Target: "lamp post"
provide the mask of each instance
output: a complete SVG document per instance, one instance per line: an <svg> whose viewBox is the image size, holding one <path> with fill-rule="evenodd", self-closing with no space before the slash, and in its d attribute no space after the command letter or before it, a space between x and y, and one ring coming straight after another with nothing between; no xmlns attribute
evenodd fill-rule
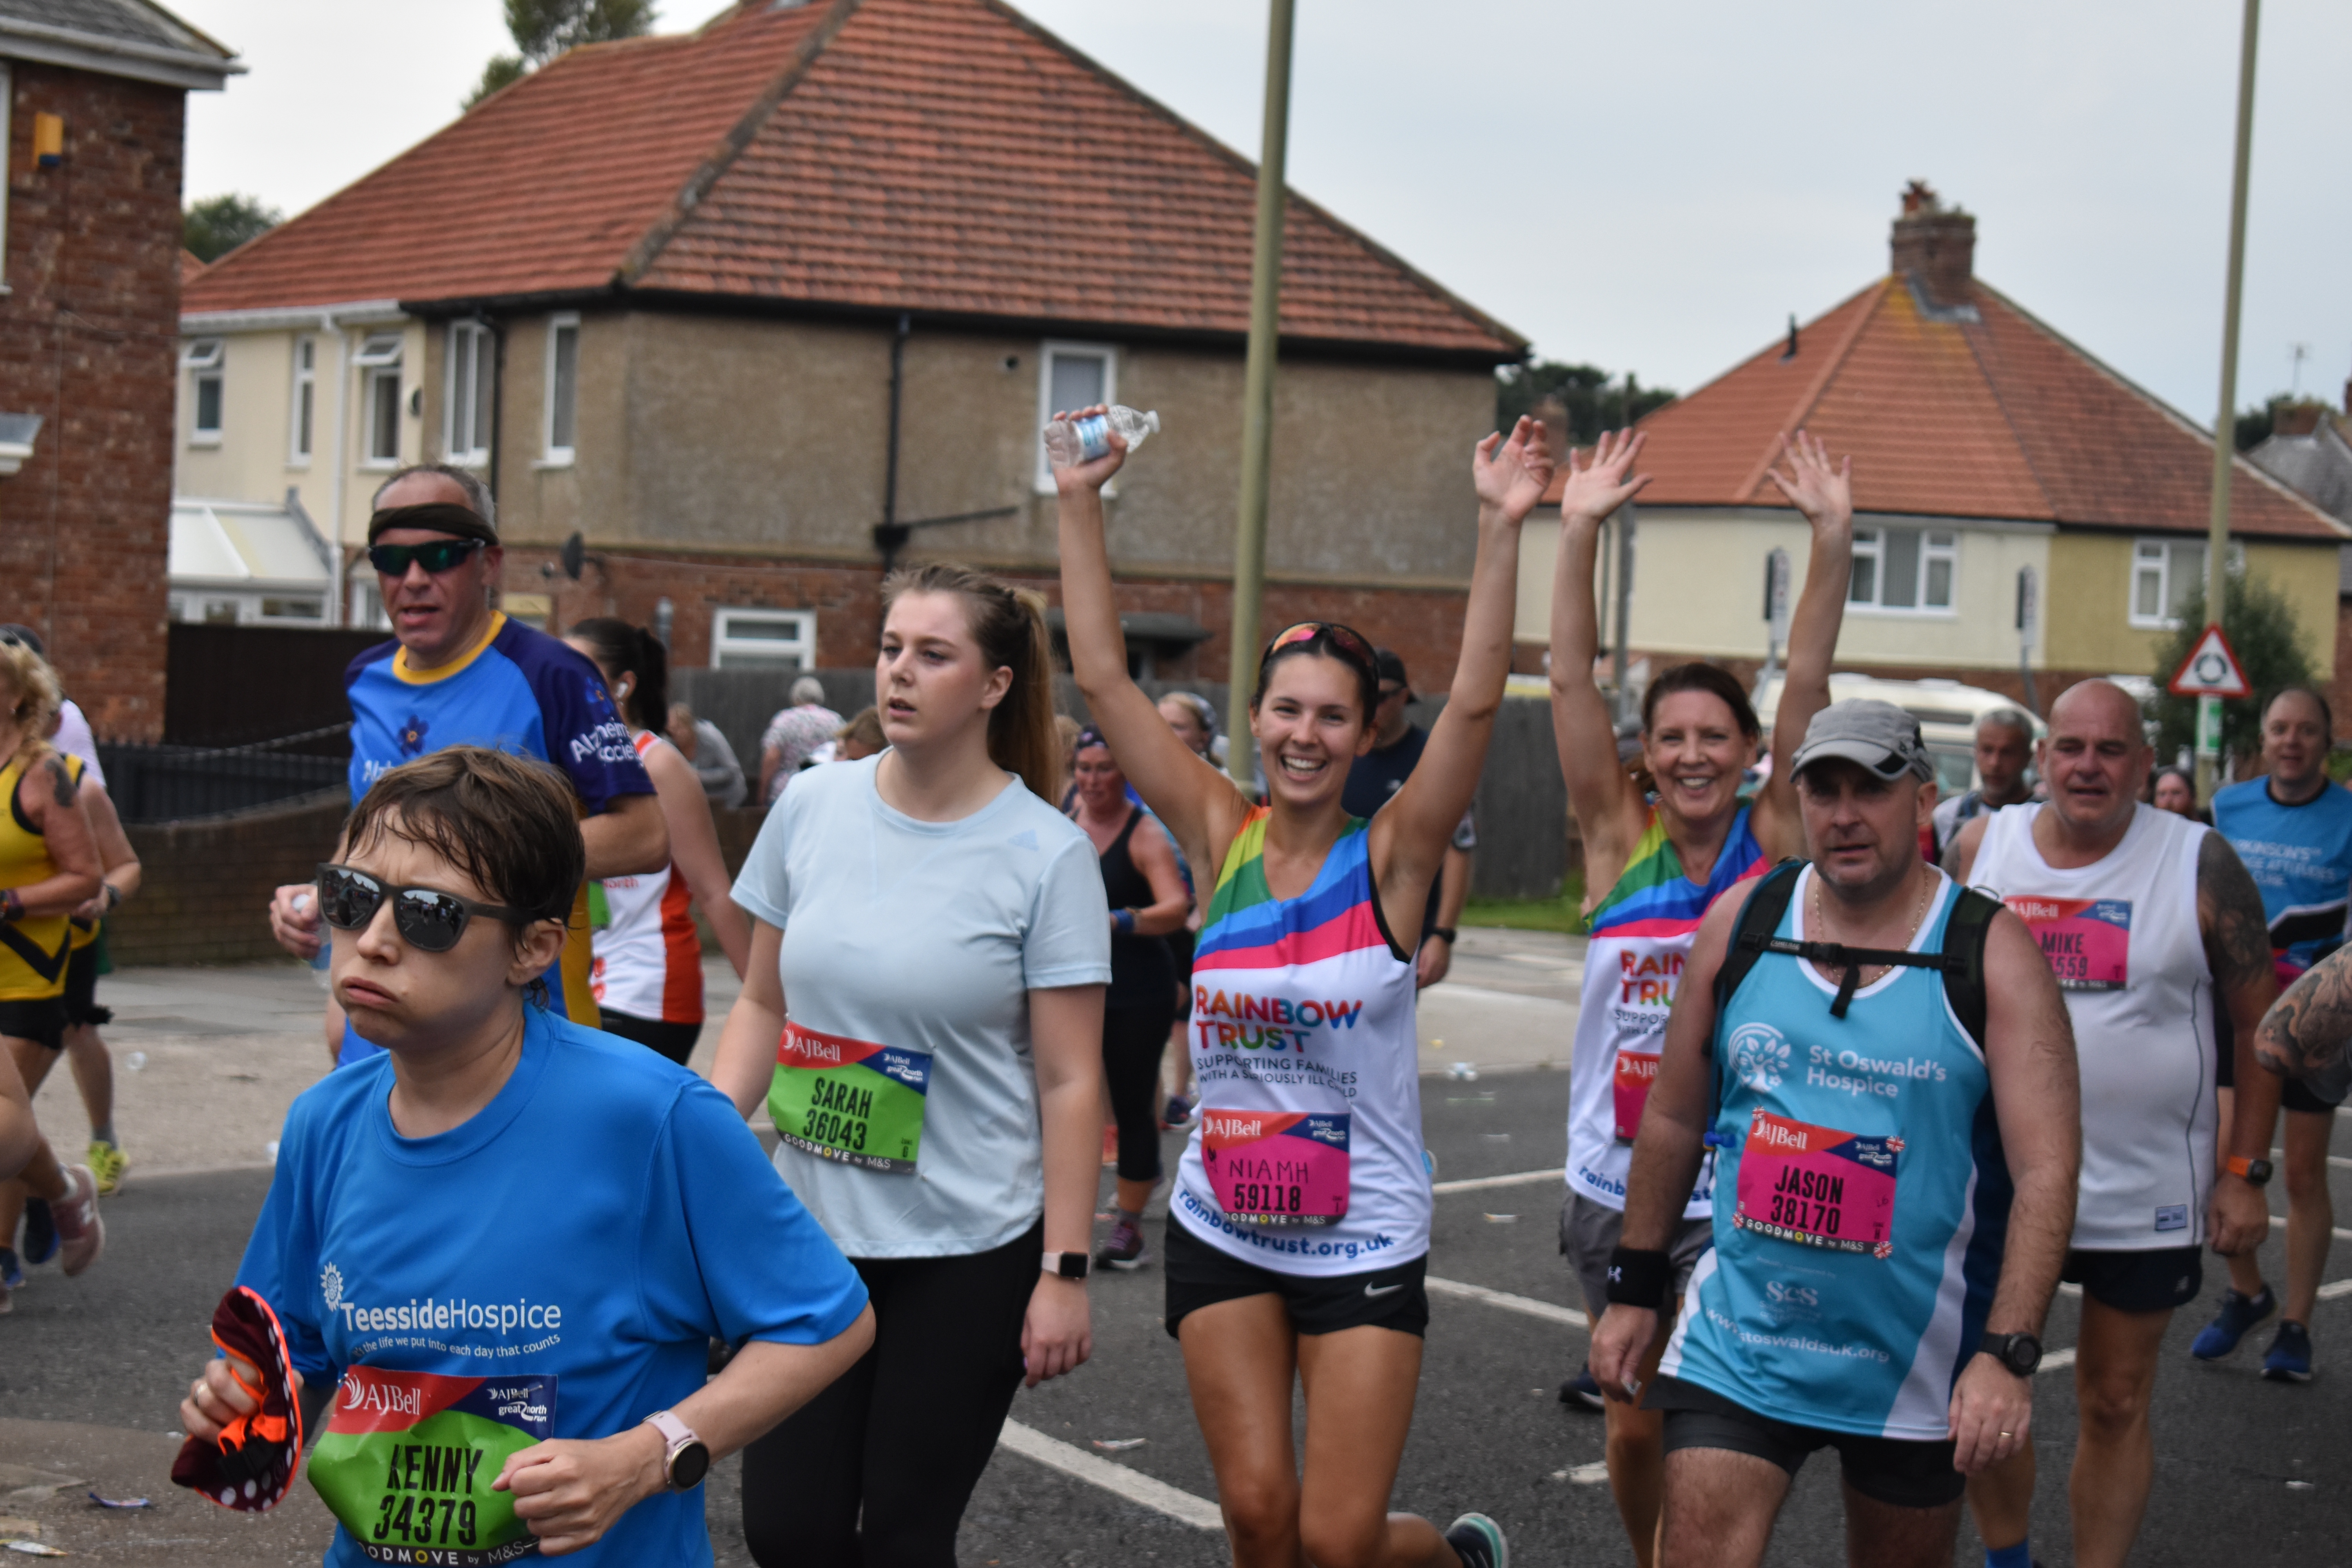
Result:
<svg viewBox="0 0 2352 1568"><path fill-rule="evenodd" d="M2219 410L2213 432L2214 447L2205 580L2206 619L2210 625L2221 625L2231 473L2234 453L2234 408L2260 0L2243 0ZM2210 695L2198 698L2196 781L2200 802L2211 800L2221 749L2221 699Z"/></svg>

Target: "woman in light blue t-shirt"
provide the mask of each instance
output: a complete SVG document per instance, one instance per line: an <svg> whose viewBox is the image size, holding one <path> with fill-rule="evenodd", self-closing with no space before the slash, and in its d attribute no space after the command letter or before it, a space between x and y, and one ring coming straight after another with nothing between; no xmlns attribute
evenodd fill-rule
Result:
<svg viewBox="0 0 2352 1568"><path fill-rule="evenodd" d="M1074 1370L1091 1351L1086 1273L1097 1187L1104 988L1110 977L1108 912L1092 844L1052 805L1057 767L1049 647L1039 603L971 571L934 564L888 581L876 697L889 749L877 757L804 770L772 811L732 891L756 922L744 990L725 1026L713 1079L747 1115L764 1100L780 1137L776 1167L865 1279L880 1323L875 1347L837 1384L745 1453L742 1496L747 1542L761 1566L862 1562L869 1568L952 1563L956 1528L1018 1388Z"/></svg>

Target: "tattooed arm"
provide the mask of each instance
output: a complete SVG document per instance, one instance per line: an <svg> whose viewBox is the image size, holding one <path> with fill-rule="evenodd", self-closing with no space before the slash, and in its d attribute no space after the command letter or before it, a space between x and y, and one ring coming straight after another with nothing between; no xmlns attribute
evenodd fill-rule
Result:
<svg viewBox="0 0 2352 1568"><path fill-rule="evenodd" d="M2264 1017L2256 1042L2257 1058L2273 1072L2291 1078L2309 1079L2331 1073L2341 1076L2347 1060L2347 1045L2352 1043L2352 946L2340 949L2297 979Z"/></svg>
<svg viewBox="0 0 2352 1568"><path fill-rule="evenodd" d="M2200 931L2219 1004L2227 1007L2236 1035L2234 1115L2224 1147L2232 1157L2268 1158L2284 1080L2258 1060L2256 1041L2277 989L2267 923L2258 890L2228 841L2219 832L2208 832L2200 845L2198 872L2198 903ZM2261 1191L2225 1171L2216 1176L2209 1219L2213 1250L2229 1256L2250 1252L2269 1232L2268 1210Z"/></svg>

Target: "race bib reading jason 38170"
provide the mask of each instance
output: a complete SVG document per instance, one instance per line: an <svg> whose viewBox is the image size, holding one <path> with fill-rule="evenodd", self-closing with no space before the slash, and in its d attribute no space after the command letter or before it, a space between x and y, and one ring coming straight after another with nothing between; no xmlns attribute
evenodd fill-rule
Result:
<svg viewBox="0 0 2352 1568"><path fill-rule="evenodd" d="M315 1445L309 1472L311 1484L369 1558L377 1563L446 1564L451 1568L483 1568L537 1552L538 1541L515 1513L511 1493L491 1489L509 1455L551 1438L557 1384L554 1377L470 1378L352 1366L333 1396L332 1418Z"/></svg>
<svg viewBox="0 0 2352 1568"><path fill-rule="evenodd" d="M1735 1226L1780 1239L1841 1251L1869 1252L1881 1258L1891 1256L1890 1230L1896 1189L1896 1159L1904 1146L1900 1137L1858 1135L1759 1110L1753 1114L1742 1149L1738 1178Z"/></svg>

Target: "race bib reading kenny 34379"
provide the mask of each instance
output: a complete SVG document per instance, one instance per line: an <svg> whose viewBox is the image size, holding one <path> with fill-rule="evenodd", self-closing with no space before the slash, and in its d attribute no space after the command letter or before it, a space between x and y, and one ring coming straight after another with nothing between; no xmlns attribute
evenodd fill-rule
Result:
<svg viewBox="0 0 2352 1568"><path fill-rule="evenodd" d="M815 1032L789 1022L782 1037L768 1100L771 1119L782 1141L816 1155L891 1173L915 1171L919 1152L932 1059L931 1054Z"/></svg>
<svg viewBox="0 0 2352 1568"><path fill-rule="evenodd" d="M429 1563L458 1568L503 1563L537 1552L538 1541L514 1512L512 1494L490 1489L510 1455L551 1438L558 1384L554 1377L469 1378L352 1366L333 1396L332 1418L315 1444L309 1471L310 1483L372 1561L389 1563Z"/></svg>

